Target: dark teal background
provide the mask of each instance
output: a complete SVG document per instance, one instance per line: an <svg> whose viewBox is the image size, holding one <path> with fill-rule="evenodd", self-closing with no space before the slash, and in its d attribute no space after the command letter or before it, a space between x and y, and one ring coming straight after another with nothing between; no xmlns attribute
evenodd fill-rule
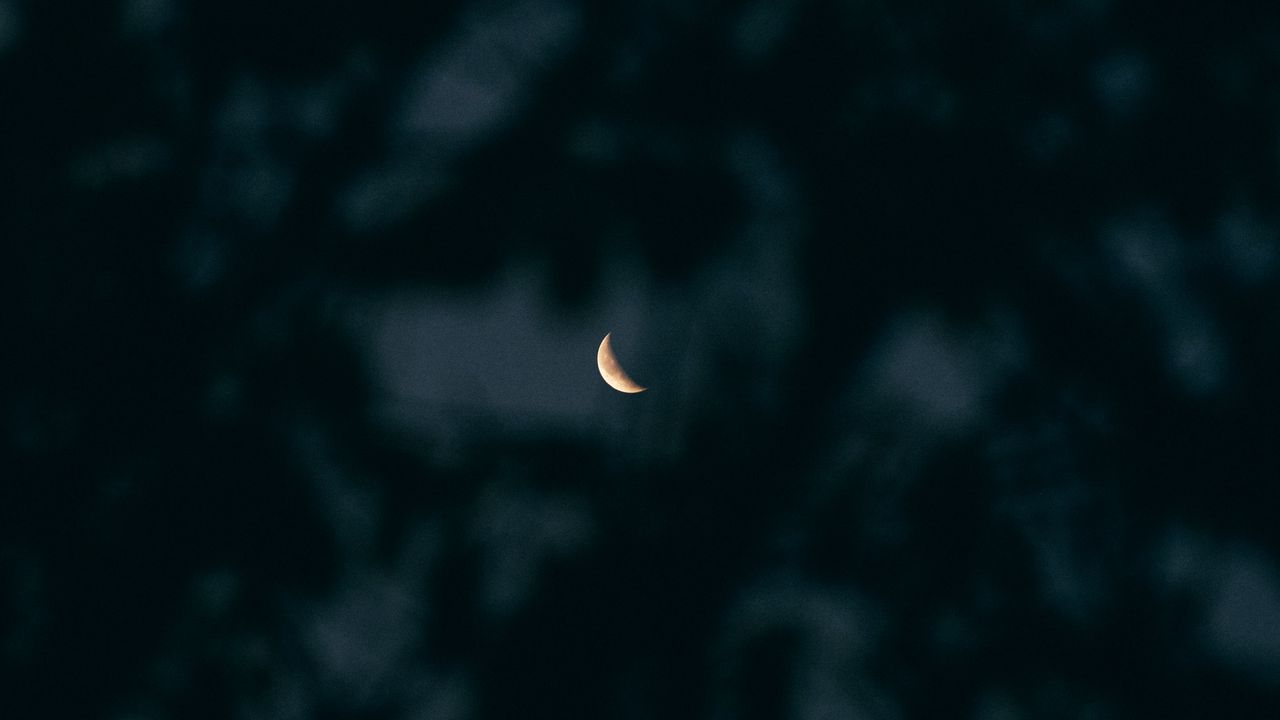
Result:
<svg viewBox="0 0 1280 720"><path fill-rule="evenodd" d="M1280 308L1280 16L1270 3L1020 2L409 3L0 0L0 240L4 327L0 434L0 716L8 718L972 718L976 719L1280 717L1280 473L1276 449ZM650 391L627 397L604 388L591 364L599 338L612 330L622 363Z"/></svg>

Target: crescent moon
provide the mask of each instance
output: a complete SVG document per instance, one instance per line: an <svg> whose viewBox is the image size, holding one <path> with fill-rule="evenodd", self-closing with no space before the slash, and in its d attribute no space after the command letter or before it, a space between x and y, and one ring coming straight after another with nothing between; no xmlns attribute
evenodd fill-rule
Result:
<svg viewBox="0 0 1280 720"><path fill-rule="evenodd" d="M597 362L599 371L605 382L617 391L630 394L642 392L647 389L637 384L624 372L613 353L610 343L610 332L602 340L597 353Z"/></svg>

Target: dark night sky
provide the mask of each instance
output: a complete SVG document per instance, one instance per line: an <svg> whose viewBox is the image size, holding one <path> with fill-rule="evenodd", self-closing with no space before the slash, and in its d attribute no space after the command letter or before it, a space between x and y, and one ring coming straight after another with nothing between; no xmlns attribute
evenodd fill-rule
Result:
<svg viewBox="0 0 1280 720"><path fill-rule="evenodd" d="M1280 311L1280 12L1267 3L877 1L364 3L0 0L0 232L5 341L0 346L0 718L482 720L486 718L961 719L1280 718ZM597 375L594 352L605 332L645 394L614 393Z"/></svg>

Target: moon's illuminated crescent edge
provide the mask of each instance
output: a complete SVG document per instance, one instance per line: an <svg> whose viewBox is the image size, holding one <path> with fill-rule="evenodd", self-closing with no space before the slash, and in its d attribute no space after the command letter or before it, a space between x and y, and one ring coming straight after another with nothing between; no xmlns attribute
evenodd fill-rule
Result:
<svg viewBox="0 0 1280 720"><path fill-rule="evenodd" d="M610 343L611 333L607 333L602 341L597 352L597 363L600 374L606 383L616 390L625 393L636 393L643 392L646 388L635 383L622 369L613 353Z"/></svg>

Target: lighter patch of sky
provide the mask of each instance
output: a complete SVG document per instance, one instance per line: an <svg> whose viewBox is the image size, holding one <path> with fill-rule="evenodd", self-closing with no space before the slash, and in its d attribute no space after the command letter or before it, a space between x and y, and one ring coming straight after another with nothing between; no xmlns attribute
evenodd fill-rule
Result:
<svg viewBox="0 0 1280 720"><path fill-rule="evenodd" d="M1127 50L1114 53L1097 62L1093 69L1093 82L1098 101L1104 110L1115 119L1129 119L1141 111L1153 93L1154 75L1151 65L1144 55L1135 50Z"/></svg>
<svg viewBox="0 0 1280 720"><path fill-rule="evenodd" d="M733 668L737 657L757 638L782 630L793 631L800 643L791 667L790 707L792 716L812 720L835 717L896 717L899 711L888 694L871 679L864 670L866 659L874 650L884 628L881 613L857 593L842 587L829 587L797 577L781 576L761 580L742 590L726 614L726 620L714 650L718 668ZM737 698L730 696L735 680L725 672L717 681L720 707L733 707Z"/></svg>
<svg viewBox="0 0 1280 720"><path fill-rule="evenodd" d="M440 136L456 142L465 142L511 120L529 92L531 83L558 57L566 53L580 25L579 10L568 3L551 0L527 0L482 13L478 11L465 18L442 49L424 62L415 82L411 83L399 116L394 122L395 131L405 136Z"/></svg>
<svg viewBox="0 0 1280 720"><path fill-rule="evenodd" d="M173 0L124 0L120 10L120 23L122 33L127 36L151 37L161 34L170 28L175 20L177 13Z"/></svg>
<svg viewBox="0 0 1280 720"><path fill-rule="evenodd" d="M477 10L466 15L443 42L423 58L414 77L408 82L398 110L393 113L388 130L393 150L389 157L366 168L338 195L339 214L350 230L371 233L405 218L447 184L452 162L517 119L520 110L535 96L536 84L572 49L582 21L577 6L555 0L528 0L514 4Z"/></svg>
<svg viewBox="0 0 1280 720"><path fill-rule="evenodd" d="M265 84L253 77L243 76L233 83L214 114L214 144L218 151L213 162L202 172L199 221L189 232L207 242L217 236L208 233L208 227L230 226L259 233L269 232L280 219L293 194L296 178L294 168L269 146L266 134L279 119L273 96ZM188 259L178 258L180 267L188 263Z"/></svg>
<svg viewBox="0 0 1280 720"><path fill-rule="evenodd" d="M781 0L754 0L745 5L732 27L731 34L734 48L742 59L750 61L759 61L773 51L790 29L798 3Z"/></svg>
<svg viewBox="0 0 1280 720"><path fill-rule="evenodd" d="M422 600L423 588L411 586L393 577L370 574L362 577L354 577L340 587L335 595L320 602L303 615L301 636L312 659L321 691L337 707L355 709L368 708L394 696L402 679L400 673L420 644L425 611Z"/></svg>
<svg viewBox="0 0 1280 720"><path fill-rule="evenodd" d="M1027 495L1017 501L1008 503L1008 511L1019 525L1036 558L1034 565L1040 580L1040 592L1049 605L1065 617L1078 622L1091 621L1112 599L1112 584L1105 557L1100 557L1096 550L1118 539L1116 518L1109 518L1084 490L1071 484L1060 487L1042 491L1036 496Z"/></svg>
<svg viewBox="0 0 1280 720"><path fill-rule="evenodd" d="M1231 363L1220 327L1201 298L1192 292L1187 280L1189 263L1185 244L1165 214L1147 208L1114 218L1104 224L1101 231L1103 249L1111 261L1114 280L1123 288L1135 290L1164 334L1165 370L1170 379L1186 393L1201 396L1217 392L1226 381Z"/></svg>
<svg viewBox="0 0 1280 720"><path fill-rule="evenodd" d="M291 427L290 443L309 480L314 504L332 529L338 554L334 592L321 596L284 597L281 611L283 639L249 636L238 653L271 672L266 691L242 699L241 716L251 718L301 718L313 716L317 707L357 714L392 705L442 712L438 717L465 717L469 707L469 685L462 676L442 676L422 656L431 609L428 589L443 545L441 524L427 517L410 522L393 557L384 558L378 546L383 500L376 486L363 481L356 469L337 458L334 439L322 426L299 419ZM226 578L214 577L212 583L202 578L197 589L207 597L202 605L215 608L224 602Z"/></svg>
<svg viewBox="0 0 1280 720"><path fill-rule="evenodd" d="M1215 225L1215 236L1218 242L1221 260L1228 274L1237 282L1247 286L1257 286L1274 275L1280 256L1280 233L1274 220L1263 216L1255 206L1243 201L1236 201L1223 211Z"/></svg>
<svg viewBox="0 0 1280 720"><path fill-rule="evenodd" d="M837 429L822 452L803 503L787 527L797 538L805 535L806 514L828 506L854 476L862 492L848 510L865 540L874 544L894 544L913 532L903 508L904 497L938 441L980 430L992 418L990 405L1012 377L1028 364L1030 352L1016 317L1007 310L993 310L986 321L972 325L954 324L935 314L913 310L888 319L846 377L833 381L840 388L830 409L829 427Z"/></svg>
<svg viewBox="0 0 1280 720"><path fill-rule="evenodd" d="M1007 313L993 313L989 322L981 327L957 327L932 314L911 312L892 319L869 352L846 396L855 406L889 414L895 422L923 435L960 433L975 429L986 417L988 403L1011 375L1026 363L1028 350L1014 318Z"/></svg>
<svg viewBox="0 0 1280 720"><path fill-rule="evenodd" d="M0 2L0 55L16 47L22 34L22 17L15 3L11 2Z"/></svg>
<svg viewBox="0 0 1280 720"><path fill-rule="evenodd" d="M1191 630L1206 650L1220 662L1263 681L1274 683L1280 676L1280 567L1273 556L1251 544L1218 542L1205 533L1182 525L1174 525L1166 530L1156 549L1154 560L1154 578L1170 591L1198 598L1205 611L1203 624Z"/></svg>
<svg viewBox="0 0 1280 720"><path fill-rule="evenodd" d="M1223 555L1218 571L1218 586L1210 605L1207 642L1211 651L1226 663L1241 668L1258 678L1275 684L1280 676L1280 575L1273 559L1253 548L1241 548Z"/></svg>

